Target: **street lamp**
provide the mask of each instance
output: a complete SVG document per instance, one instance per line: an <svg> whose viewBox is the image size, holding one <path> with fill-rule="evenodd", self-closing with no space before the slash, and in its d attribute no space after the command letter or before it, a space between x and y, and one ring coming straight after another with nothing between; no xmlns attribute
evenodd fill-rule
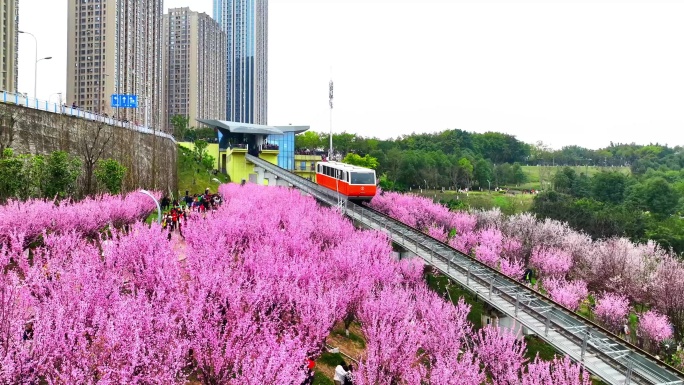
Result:
<svg viewBox="0 0 684 385"><path fill-rule="evenodd" d="M53 58L50 56L49 56L37 60L35 64L34 85L34 97L37 101L38 100L37 95L37 66L38 62L44 60L49 60Z"/></svg>
<svg viewBox="0 0 684 385"><path fill-rule="evenodd" d="M160 205L156 198L149 192L145 190L140 190L139 192L148 196L153 199L156 204L158 213L158 222L160 225L162 221L162 217Z"/></svg>
<svg viewBox="0 0 684 385"><path fill-rule="evenodd" d="M24 34L30 35L34 39L35 43L35 54L34 75L34 98L37 99L37 63L41 60L48 60L53 58L51 57L47 57L40 59L38 59L38 53L37 38L32 33L20 30L19 33Z"/></svg>

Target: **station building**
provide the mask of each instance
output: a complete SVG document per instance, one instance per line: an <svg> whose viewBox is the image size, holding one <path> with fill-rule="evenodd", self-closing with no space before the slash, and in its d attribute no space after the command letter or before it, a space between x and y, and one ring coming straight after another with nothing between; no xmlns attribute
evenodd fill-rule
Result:
<svg viewBox="0 0 684 385"><path fill-rule="evenodd" d="M247 160L247 154L257 157L291 171L296 171L295 135L307 131L310 126L274 126L205 119L197 119L197 121L211 127L217 132L218 144L210 145L207 150L216 160L215 167L218 171L229 176L232 182L239 183L244 180L254 183L268 184L268 179L263 178L262 174L255 170L254 164ZM311 162L307 157L306 162ZM306 166L310 168L310 164Z"/></svg>

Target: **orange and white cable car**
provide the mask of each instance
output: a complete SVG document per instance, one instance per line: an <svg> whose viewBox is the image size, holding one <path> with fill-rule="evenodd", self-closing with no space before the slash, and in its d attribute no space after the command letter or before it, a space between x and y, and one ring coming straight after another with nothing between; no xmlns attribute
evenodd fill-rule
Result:
<svg viewBox="0 0 684 385"><path fill-rule="evenodd" d="M316 183L339 193L345 196L350 200L355 201L365 201L370 200L375 196L377 189L377 183L376 174L374 170L349 164L331 161L317 163L317 168Z"/></svg>

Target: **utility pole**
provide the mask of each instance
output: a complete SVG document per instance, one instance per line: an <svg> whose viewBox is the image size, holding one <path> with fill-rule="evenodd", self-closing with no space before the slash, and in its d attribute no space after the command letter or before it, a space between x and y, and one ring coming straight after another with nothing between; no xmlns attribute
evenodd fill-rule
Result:
<svg viewBox="0 0 684 385"><path fill-rule="evenodd" d="M329 85L329 93L330 115L330 138L329 157L328 155L329 160L332 160L333 154L333 144L332 123L333 101L333 85L332 76L331 74L331 79Z"/></svg>

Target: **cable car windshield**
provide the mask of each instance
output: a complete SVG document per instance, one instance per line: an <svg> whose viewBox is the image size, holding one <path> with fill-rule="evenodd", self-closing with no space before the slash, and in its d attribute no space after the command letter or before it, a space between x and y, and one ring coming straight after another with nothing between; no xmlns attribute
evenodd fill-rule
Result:
<svg viewBox="0 0 684 385"><path fill-rule="evenodd" d="M351 184L356 184L375 185L375 177L373 173L367 173L351 172Z"/></svg>

